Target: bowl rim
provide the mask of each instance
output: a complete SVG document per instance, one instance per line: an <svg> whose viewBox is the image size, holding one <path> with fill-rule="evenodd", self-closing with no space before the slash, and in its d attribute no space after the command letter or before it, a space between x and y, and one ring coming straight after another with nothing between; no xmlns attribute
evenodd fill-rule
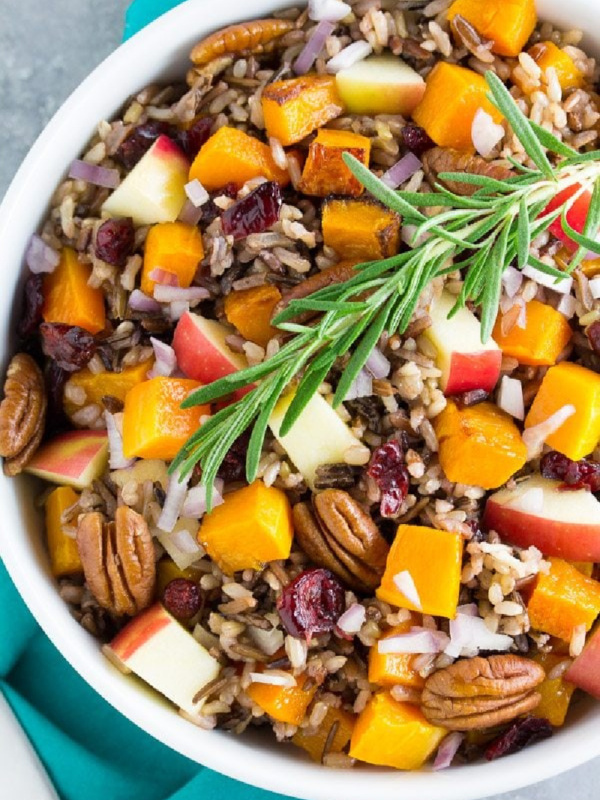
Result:
<svg viewBox="0 0 600 800"><path fill-rule="evenodd" d="M593 708L583 719L533 748L496 762L461 766L442 772L423 771L408 773L369 767L345 771L323 769L289 748L256 746L256 738L190 728L190 723L176 714L174 708L117 671L99 652L97 642L72 619L47 569L47 558L36 530L39 526L30 503L31 481L8 479L0 477L0 501L7 527L17 525L18 535L0 536L0 556L32 614L61 654L93 689L140 728L179 753L222 774L266 790L310 800L363 800L376 790L380 800L395 800L402 796L429 800L473 800L489 795L488 786L495 793L514 790L551 777L579 765L600 754L600 738L596 734L600 708ZM66 170L69 155L76 158L102 114L114 114L127 96L149 81L138 61L148 52L153 56L156 74L169 73L174 61L183 61L191 42L212 29L249 17L243 0L225 0L207 7L206 0L187 0L150 24L115 50L75 89L41 133L11 183L0 208L0 241L7 244L6 270L13 270L15 285L22 274L22 255L27 238L46 215L46 200ZM12 290L9 302L0 307L0 329L4 335L0 360L5 364L11 351ZM294 4L293 0L253 0L252 13L257 16ZM593 0L570 0L569 12L581 10L581 19L594 8ZM558 0L546 0L544 16L560 17L566 13ZM66 149L65 158L55 165L51 154ZM83 114L84 124L72 126L78 112ZM40 196L31 211L27 210L37 190ZM119 86L117 108L113 99L115 86Z"/></svg>

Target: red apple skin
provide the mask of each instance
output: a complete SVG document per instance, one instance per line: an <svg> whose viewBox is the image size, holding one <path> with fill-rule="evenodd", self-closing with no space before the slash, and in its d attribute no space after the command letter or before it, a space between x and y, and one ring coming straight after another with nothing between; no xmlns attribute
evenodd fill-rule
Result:
<svg viewBox="0 0 600 800"><path fill-rule="evenodd" d="M78 479L87 468L91 462L106 445L107 441L106 431L78 430L64 433L59 435L42 446L27 465L28 469L36 469L73 479Z"/></svg>
<svg viewBox="0 0 600 800"><path fill-rule="evenodd" d="M594 697L600 700L600 627L591 636L585 646L583 651L574 661L565 674L565 679Z"/></svg>
<svg viewBox="0 0 600 800"><path fill-rule="evenodd" d="M155 604L137 616L120 631L110 645L111 650L125 663L130 659L137 650L161 630L170 624L176 624L160 603Z"/></svg>
<svg viewBox="0 0 600 800"><path fill-rule="evenodd" d="M444 391L445 396L449 396L473 390L480 389L489 393L493 390L499 378L503 353L499 350L483 350L476 353L453 353L448 381Z"/></svg>
<svg viewBox="0 0 600 800"><path fill-rule="evenodd" d="M164 135L160 135L156 140L153 146L153 153L155 156L169 160L174 158L181 160L189 169L189 161L183 152L173 140L168 136Z"/></svg>
<svg viewBox="0 0 600 800"><path fill-rule="evenodd" d="M600 525L573 523L549 519L520 511L495 502L492 497L487 501L483 517L483 525L498 532L502 539L522 548L536 546L544 556L554 556L568 560L593 562L600 561Z"/></svg>

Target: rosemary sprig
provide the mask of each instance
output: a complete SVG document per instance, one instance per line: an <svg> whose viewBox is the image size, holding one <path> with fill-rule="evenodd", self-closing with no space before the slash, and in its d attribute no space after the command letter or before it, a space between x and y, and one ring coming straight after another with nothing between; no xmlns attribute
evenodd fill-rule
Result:
<svg viewBox="0 0 600 800"><path fill-rule="evenodd" d="M441 173L441 181L459 181L477 187L472 197L460 196L439 184L434 192L416 193L391 190L350 154L343 155L347 165L371 195L402 216L404 226L413 226L412 249L387 259L358 265L354 276L344 283L329 286L301 300L294 300L272 322L290 336L277 353L263 362L230 375L197 390L181 405L185 408L213 401L252 384L255 388L211 417L186 443L170 466L185 476L199 463L210 506L213 482L226 454L239 435L253 425L246 460L247 481L252 482L256 477L269 418L282 395L293 382L296 390L282 422L280 433L286 435L339 357L352 352L336 389L333 405L338 407L384 331L404 333L426 287L437 277L459 269L465 282L451 315L469 301L480 309L482 341L488 340L497 315L503 270L513 262L522 270L528 264L560 280L565 274L531 254L531 242L560 217L564 231L579 245L567 271L577 268L588 250L600 251L596 238L600 221L600 152L580 154L523 115L505 86L493 72L486 73L490 99L505 117L536 168L525 167L513 159L514 175L502 181L485 176L460 173ZM583 234L573 231L566 216L572 204L587 190L593 194ZM543 213L549 202L567 187L579 187L562 207L551 213ZM297 323L298 316L307 310L321 316L309 324ZM553 166L546 152L552 152L559 162Z"/></svg>

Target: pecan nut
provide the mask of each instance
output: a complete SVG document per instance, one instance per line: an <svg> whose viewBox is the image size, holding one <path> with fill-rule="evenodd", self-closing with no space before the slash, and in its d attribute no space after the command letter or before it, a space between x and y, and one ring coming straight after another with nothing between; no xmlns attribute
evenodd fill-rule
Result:
<svg viewBox="0 0 600 800"><path fill-rule="evenodd" d="M436 671L426 680L422 695L422 711L430 723L450 729L462 731L488 728L505 723L532 710L540 703L541 695L534 690L545 678L544 669L534 661L512 654L500 654L485 658L477 657L458 661L446 668Z"/></svg>
<svg viewBox="0 0 600 800"><path fill-rule="evenodd" d="M512 171L501 165L491 163L479 156L460 152L451 148L435 147L424 153L422 159L423 169L429 183L433 186L438 183L458 195L471 196L478 190L478 186L452 180L441 181L438 177L439 173L450 172L457 173L461 172L478 175L502 181L512 176Z"/></svg>
<svg viewBox="0 0 600 800"><path fill-rule="evenodd" d="M126 506L120 506L116 512L115 521L106 523L100 512L90 512L81 517L77 531L77 543L87 585L99 604L116 616L128 615L133 616L149 605L153 601L156 579L155 554L152 538L146 522L142 516Z"/></svg>
<svg viewBox="0 0 600 800"><path fill-rule="evenodd" d="M299 544L313 562L329 569L348 586L359 591L372 590L378 586L384 571L389 547L373 520L347 492L336 489L328 489L313 497L313 507L306 503L299 503L292 509L296 537Z"/></svg>
<svg viewBox="0 0 600 800"><path fill-rule="evenodd" d="M334 265L312 275L305 280L288 290L283 292L282 299L275 307L272 314L272 319L287 307L291 301L303 299L331 285L343 283L351 279L356 274L354 262L342 261ZM309 321L314 315L311 311L297 314L295 321L302 323Z"/></svg>
<svg viewBox="0 0 600 800"><path fill-rule="evenodd" d="M13 476L19 473L31 459L40 444L44 431L47 403L44 380L41 370L33 359L25 353L18 353L10 362L4 387L4 398L0 406L0 455L5 458L4 471L6 475Z"/></svg>

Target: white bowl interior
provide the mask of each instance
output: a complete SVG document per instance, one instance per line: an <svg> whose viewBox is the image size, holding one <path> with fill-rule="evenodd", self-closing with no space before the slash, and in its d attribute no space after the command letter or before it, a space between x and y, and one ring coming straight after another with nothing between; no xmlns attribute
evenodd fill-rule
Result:
<svg viewBox="0 0 600 800"><path fill-rule="evenodd" d="M104 698L144 730L186 756L220 772L265 789L312 800L361 800L376 795L379 800L430 800L466 800L518 788L562 772L600 754L600 739L597 735L600 707L591 701L583 701L574 709L569 725L551 739L521 753L493 763L457 767L441 773L402 773L367 767L344 772L328 770L315 765L294 748L278 746L269 738L256 732L239 737L221 732L206 732L191 726L153 692L143 690L139 682L122 676L101 654L97 644L71 617L53 583L41 534L41 521L32 504L33 483L23 479L15 481L0 475L0 501L4 528L0 541L0 552L15 583L35 617L64 657ZM244 0L222 0L218 3L188 0L134 37L107 59L69 98L38 139L13 182L0 209L0 237L3 253L3 297L0 307L0 365L4 369L14 347L13 325L20 303L13 300L15 289L23 279L23 255L28 238L44 218L50 197L72 159L81 152L99 120L113 117L128 97L150 82L184 74L189 49L203 34L234 21L263 15L294 2L278 0L254 0L250 11ZM538 0L539 16L562 26L585 28L587 47L600 53L600 6L593 0Z"/></svg>

